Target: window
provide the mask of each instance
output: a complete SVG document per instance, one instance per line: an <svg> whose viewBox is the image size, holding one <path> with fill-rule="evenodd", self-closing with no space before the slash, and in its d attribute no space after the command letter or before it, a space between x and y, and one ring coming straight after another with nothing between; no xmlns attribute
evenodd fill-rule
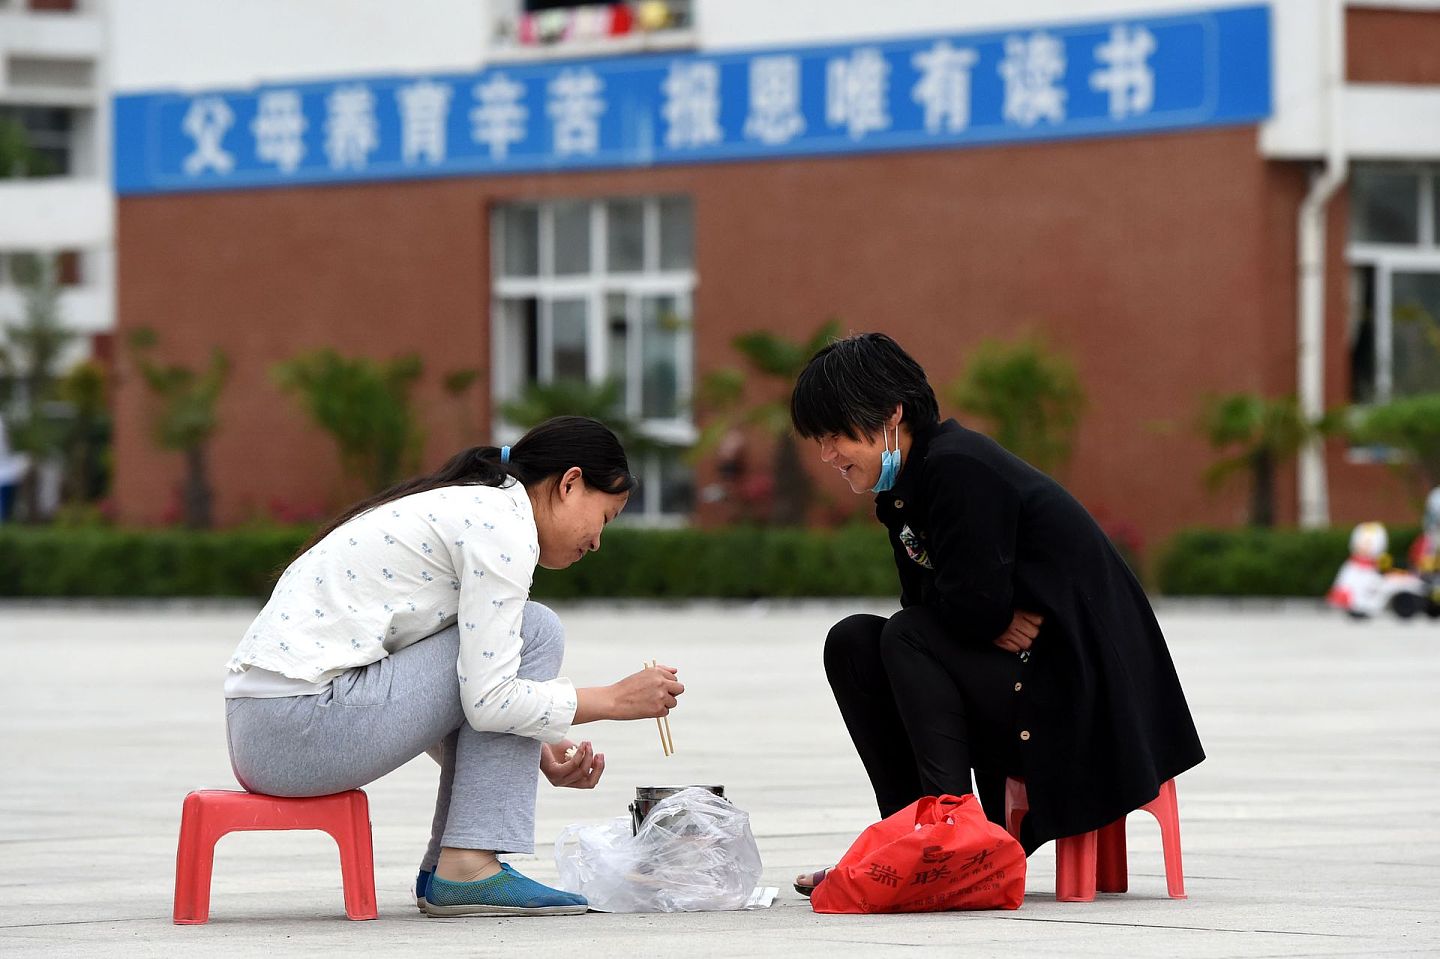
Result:
<svg viewBox="0 0 1440 959"><path fill-rule="evenodd" d="M697 438L689 406L693 380L692 309L694 285L692 203L685 197L630 197L509 204L496 209L492 223L494 289L492 390L497 411L496 435L515 438L520 431L497 413L501 405L521 397L530 385L571 381L595 385L614 384L622 414L654 449L632 452L630 464L642 481L625 513L651 524L684 519L693 507L693 479L681 453Z"/></svg>
<svg viewBox="0 0 1440 959"><path fill-rule="evenodd" d="M41 258L49 257L55 284L60 287L80 286L84 283L85 257L81 251L65 250L54 254L27 252L0 253L0 288L8 286L22 286L34 282L38 268L42 265Z"/></svg>
<svg viewBox="0 0 1440 959"><path fill-rule="evenodd" d="M0 106L0 125L15 124L23 131L25 143L38 162L35 167L16 171L0 172L0 176L51 176L66 175L71 172L71 159L74 119L71 110L59 107Z"/></svg>
<svg viewBox="0 0 1440 959"><path fill-rule="evenodd" d="M678 28L690 28L693 18L693 0L648 0L643 3L639 0L629 0L608 5L628 7L625 23L636 20L647 29L655 29L659 27ZM592 9L596 4L591 0L521 0L521 8L524 13L542 13L552 11L574 11L578 8Z"/></svg>
<svg viewBox="0 0 1440 959"><path fill-rule="evenodd" d="M545 55L545 50L563 56L583 46L587 54L619 53L654 48L663 49L694 46L695 0L626 0L622 2L597 3L584 0L500 0L490 5L495 12L496 39L503 57L507 47L526 58Z"/></svg>
<svg viewBox="0 0 1440 959"><path fill-rule="evenodd" d="M1440 390L1440 240L1436 240L1440 217L1440 166L1363 165L1355 167L1351 183L1351 220L1348 256L1351 267L1349 326L1351 397L1355 403L1384 403L1393 399Z"/></svg>

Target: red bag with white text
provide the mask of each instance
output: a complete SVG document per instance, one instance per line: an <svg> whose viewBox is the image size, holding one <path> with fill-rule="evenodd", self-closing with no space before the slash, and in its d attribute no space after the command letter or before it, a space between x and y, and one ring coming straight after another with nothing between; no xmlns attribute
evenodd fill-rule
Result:
<svg viewBox="0 0 1440 959"><path fill-rule="evenodd" d="M995 909L1017 909L1023 900L1027 861L1021 844L1001 827L987 820L975 796L945 796L924 798L866 829L814 890L810 901L816 913L878 913Z"/></svg>

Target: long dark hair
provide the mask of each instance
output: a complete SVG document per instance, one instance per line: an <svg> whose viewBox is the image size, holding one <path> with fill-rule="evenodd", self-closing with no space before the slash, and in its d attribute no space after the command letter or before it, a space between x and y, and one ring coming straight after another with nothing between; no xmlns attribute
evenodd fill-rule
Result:
<svg viewBox="0 0 1440 959"><path fill-rule="evenodd" d="M840 433L852 439L860 439L860 432L872 437L891 416L897 403L903 406L902 420L914 431L927 429L939 421L938 403L922 367L890 337L882 333L864 333L834 341L815 353L800 374L791 395L790 414L796 433L807 440Z"/></svg>
<svg viewBox="0 0 1440 959"><path fill-rule="evenodd" d="M600 421L582 416L556 416L530 429L511 447L508 462L502 462L499 446L475 446L460 452L433 473L409 479L351 506L318 532L302 550L308 549L346 522L374 508L405 496L449 486L469 485L502 486L511 478L528 487L559 476L572 467L580 467L585 485L606 493L619 494L633 490L639 481L630 473L625 452L616 435Z"/></svg>

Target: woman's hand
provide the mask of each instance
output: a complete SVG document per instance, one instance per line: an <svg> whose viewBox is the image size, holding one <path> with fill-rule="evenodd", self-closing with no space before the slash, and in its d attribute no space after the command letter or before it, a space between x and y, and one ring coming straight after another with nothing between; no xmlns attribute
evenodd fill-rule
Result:
<svg viewBox="0 0 1440 959"><path fill-rule="evenodd" d="M677 703L677 698L686 688L678 681L676 668L662 665L643 669L610 686L600 687L588 687L577 690L577 709L572 722L578 724L604 720L630 720L665 716Z"/></svg>
<svg viewBox="0 0 1440 959"><path fill-rule="evenodd" d="M593 789L600 779L605 765L604 755L593 752L592 744L587 741L577 746L568 739L556 744L542 744L540 763L541 771L553 786L583 789ZM567 759L565 753L574 748L574 755Z"/></svg>
<svg viewBox="0 0 1440 959"><path fill-rule="evenodd" d="M685 686L678 681L676 668L661 665L646 668L623 679L612 686L614 714L612 718L625 720L651 718L666 716L677 704L677 698L684 692Z"/></svg>
<svg viewBox="0 0 1440 959"><path fill-rule="evenodd" d="M1019 653L1030 650L1044 618L1039 614L1016 609L1009 627L993 642L997 647L1010 652Z"/></svg>

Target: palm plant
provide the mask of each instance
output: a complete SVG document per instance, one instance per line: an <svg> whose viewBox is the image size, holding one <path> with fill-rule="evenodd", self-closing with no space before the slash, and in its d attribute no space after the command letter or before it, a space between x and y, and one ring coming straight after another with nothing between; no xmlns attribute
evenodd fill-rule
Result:
<svg viewBox="0 0 1440 959"><path fill-rule="evenodd" d="M791 340L770 331L752 331L735 337L731 344L747 360L751 370L775 384L784 384L787 394L778 399L760 402L746 410L740 409L747 377L744 372L733 368L718 369L707 376L702 386L702 403L717 413L702 435L700 449L707 450L739 424L755 427L774 438L773 487L770 521L777 525L800 525L804 523L813 497L813 484L801 461L799 448L791 428L787 398L788 392L810 358L839 334L839 322L832 319L823 323L809 336L801 340Z"/></svg>
<svg viewBox="0 0 1440 959"><path fill-rule="evenodd" d="M101 499L109 485L112 420L110 413L110 377L104 365L92 359L77 364L58 382L57 395L73 411L63 443L65 463L63 498L69 503L81 507Z"/></svg>
<svg viewBox="0 0 1440 959"><path fill-rule="evenodd" d="M1208 488L1215 490L1236 475L1249 473L1250 481L1249 525L1259 527L1275 526L1275 501L1276 473L1280 465L1294 458L1307 442L1332 430L1335 422L1329 416L1313 422L1304 416L1294 395L1271 400L1248 392L1211 397L1207 400L1201 417L1200 430L1215 450L1230 453L1207 469L1204 479Z"/></svg>
<svg viewBox="0 0 1440 959"><path fill-rule="evenodd" d="M1385 405L1352 409L1350 416L1350 436L1356 442L1383 446L1402 451L1407 455L1400 466L1411 474L1422 492L1440 484L1440 391L1396 399Z"/></svg>
<svg viewBox="0 0 1440 959"><path fill-rule="evenodd" d="M946 389L947 397L959 408L987 421L991 437L1013 453L1045 472L1057 472L1070 460L1073 438L1086 402L1076 369L1069 358L1050 349L1040 338L1033 336L1011 343L994 340L983 341L975 351L962 375Z"/></svg>
<svg viewBox="0 0 1440 959"><path fill-rule="evenodd" d="M481 370L473 368L459 368L446 373L441 380L442 390L455 401L456 411L455 423L462 447L474 443L477 433L474 423L472 406L467 402L467 395L482 378Z"/></svg>
<svg viewBox="0 0 1440 959"><path fill-rule="evenodd" d="M420 357L411 354L384 361L362 357L349 360L330 349L320 349L275 365L271 373L281 388L296 395L315 423L334 439L346 475L364 485L366 494L390 487L416 468L424 436L411 401L411 391L424 370Z"/></svg>
<svg viewBox="0 0 1440 959"><path fill-rule="evenodd" d="M569 415L586 416L603 422L614 432L632 460L664 448L663 444L647 436L625 410L622 384L614 379L595 384L572 377L546 383L530 383L519 397L501 405L500 411L505 420L523 429L527 429L556 416Z"/></svg>
<svg viewBox="0 0 1440 959"><path fill-rule="evenodd" d="M230 363L227 355L218 348L212 351L209 364L203 371L176 364L162 364L151 361L149 354L159 341L153 330L141 328L130 334L129 345L144 382L158 402L151 415L152 434L160 448L182 453L187 466L182 496L184 521L189 528L203 529L213 526L213 495L207 468L209 443L218 427L218 398L229 376Z"/></svg>
<svg viewBox="0 0 1440 959"><path fill-rule="evenodd" d="M49 175L53 168L53 164L30 144L27 132L19 122L8 118L0 118L0 178L40 177Z"/></svg>

